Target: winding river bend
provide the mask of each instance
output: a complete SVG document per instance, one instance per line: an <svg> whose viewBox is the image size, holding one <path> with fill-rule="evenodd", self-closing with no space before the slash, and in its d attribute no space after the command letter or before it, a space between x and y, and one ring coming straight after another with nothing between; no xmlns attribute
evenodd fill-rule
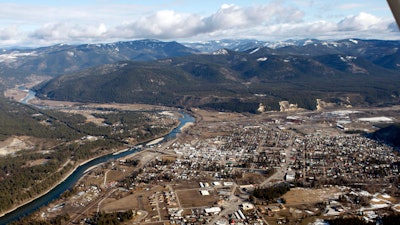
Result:
<svg viewBox="0 0 400 225"><path fill-rule="evenodd" d="M76 170L61 183L44 195L6 214L0 218L0 224L6 224L19 219L32 213L39 208L48 204L59 197L63 193L67 190L72 188L76 183L85 173L88 169L99 164L106 162L110 160L115 160L126 156L141 150L140 148L132 148L127 151L121 152L117 154L113 153L94 159L83 164L76 168ZM180 124L168 134L164 136L164 140L175 138L177 134L181 132L181 128L186 124L191 122L195 122L195 119L187 113L181 112L182 116L179 118ZM28 93L34 95L33 91L32 93Z"/></svg>

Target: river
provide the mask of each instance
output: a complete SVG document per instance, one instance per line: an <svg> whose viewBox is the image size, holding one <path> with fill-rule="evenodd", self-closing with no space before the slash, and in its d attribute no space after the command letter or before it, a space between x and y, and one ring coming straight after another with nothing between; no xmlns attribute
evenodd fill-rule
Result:
<svg viewBox="0 0 400 225"><path fill-rule="evenodd" d="M48 204L54 200L59 198L61 194L68 190L72 188L76 183L85 173L90 168L99 164L106 162L110 160L115 160L126 156L141 150L140 148L133 148L126 151L115 154L111 153L107 155L94 159L83 164L76 168L76 170L62 182L54 188L44 195L6 214L0 218L0 224L6 224L19 219L32 213L41 207ZM179 118L180 124L168 134L164 136L164 140L175 138L177 134L181 132L181 128L186 124L190 122L195 122L194 118L185 112L181 112L182 116ZM30 91L27 96L20 102L27 104L29 100L35 96L35 92Z"/></svg>
<svg viewBox="0 0 400 225"><path fill-rule="evenodd" d="M36 94L35 92L31 90L26 90L26 89L24 90L28 92L26 96L26 97L23 98L20 102L24 104L29 104L29 101L33 99L33 97L34 99Z"/></svg>

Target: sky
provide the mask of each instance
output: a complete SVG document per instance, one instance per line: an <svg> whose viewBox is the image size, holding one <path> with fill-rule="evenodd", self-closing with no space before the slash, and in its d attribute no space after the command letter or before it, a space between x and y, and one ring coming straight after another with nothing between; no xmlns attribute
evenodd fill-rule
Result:
<svg viewBox="0 0 400 225"><path fill-rule="evenodd" d="M121 0L26 0L6 1L0 0L0 47L24 46L29 47L45 46L57 44L108 43L112 42L142 39L156 39L164 41L190 42L226 39L255 39L265 41L282 41L290 39L297 39L314 38L324 40L334 40L350 38L400 40L400 33L396 25L392 14L385 0L239 0L235 1L223 0Z"/></svg>

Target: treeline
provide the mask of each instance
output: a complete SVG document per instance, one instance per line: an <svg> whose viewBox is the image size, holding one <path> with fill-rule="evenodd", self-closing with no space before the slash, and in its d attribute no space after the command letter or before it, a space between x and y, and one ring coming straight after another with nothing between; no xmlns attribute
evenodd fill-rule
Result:
<svg viewBox="0 0 400 225"><path fill-rule="evenodd" d="M48 220L35 221L30 218L22 218L21 220L13 222L12 222L8 225L62 225L67 223L70 219L69 215L67 214L60 214L62 215L57 215L57 216Z"/></svg>
<svg viewBox="0 0 400 225"><path fill-rule="evenodd" d="M6 156L0 157L0 207L0 211L4 211L25 201L38 195L52 186L75 167L71 164L68 164L60 170L61 166L69 159L76 161L82 161L97 156L107 150L120 146L121 142L116 142L112 140L105 140L101 139L96 141L83 143L76 143L62 144L55 147L48 154L38 153L23 153L16 156ZM41 164L32 166L27 163L36 160L42 160Z"/></svg>
<svg viewBox="0 0 400 225"><path fill-rule="evenodd" d="M208 108L220 111L227 111L243 113L244 112L256 113L260 103L258 102L242 102L237 99L235 99L230 102L210 103L206 103L208 104L201 105L201 107L206 108ZM276 105L278 106L278 102Z"/></svg>
<svg viewBox="0 0 400 225"><path fill-rule="evenodd" d="M104 122L109 125L112 125L116 123L124 124L125 126L129 126L129 124L140 124L146 122L144 121L149 121L149 117L148 119L144 114L139 112L126 111L124 112L117 113L97 114L99 113L92 114L96 117L100 118L104 118L105 120Z"/></svg>
<svg viewBox="0 0 400 225"><path fill-rule="evenodd" d="M53 139L65 141L70 141L79 139L86 135L101 136L110 139L121 141L129 137L136 137L138 141L146 140L151 137L165 132L169 129L163 129L159 127L152 127L150 123L150 113L142 112L118 112L106 114L94 114L94 116L105 119L105 123L109 126L99 126L93 123L87 123L84 116L77 114L73 114L52 110L44 110L20 104L21 103L12 102L0 97L0 142L13 135L20 136L31 136L40 138ZM118 124L118 126L111 126L113 124Z"/></svg>
<svg viewBox="0 0 400 225"><path fill-rule="evenodd" d="M385 225L398 225L400 222L400 214L394 214L396 215L391 215L383 217L382 220L382 224Z"/></svg>
<svg viewBox="0 0 400 225"><path fill-rule="evenodd" d="M67 153L70 157L72 159L76 161L82 161L87 159L92 158L112 149L117 147L121 147L123 145L121 142L110 139L97 139L99 140L80 143L73 143L67 146L66 149Z"/></svg>
<svg viewBox="0 0 400 225"><path fill-rule="evenodd" d="M93 123L87 123L86 118L81 115L49 110L38 109L33 107L10 101L0 97L0 142L12 136L30 136L30 142L34 143L29 150L23 150L10 155L0 156L0 212L3 212L26 201L38 195L52 186L75 166L69 163L60 170L67 160L74 162L83 161L109 152L124 145L124 140L129 137L133 137L139 142L167 132L168 128L162 128L151 125L155 122L151 114L147 112L115 112L104 117L109 124L119 122L120 127L110 126L99 126ZM98 136L98 140L92 141L82 139L85 135Z"/></svg>
<svg viewBox="0 0 400 225"><path fill-rule="evenodd" d="M122 112L111 113L105 114L93 114L93 116L104 119L104 123L108 125L108 137L111 138L117 139L122 141L127 138L135 137L138 142L150 139L154 137L165 133L170 129L166 127L163 128L159 126L153 126L151 122L152 120L153 113L149 112L142 112L124 111Z"/></svg>
<svg viewBox="0 0 400 225"><path fill-rule="evenodd" d="M338 219L328 220L329 225L374 225L377 223L370 222L368 223L361 219L357 218L336 218Z"/></svg>
<svg viewBox="0 0 400 225"><path fill-rule="evenodd" d="M101 212L98 214L93 218L86 221L88 224L97 225L118 225L122 223L130 220L133 218L133 214L132 210L127 210L129 211L121 212L107 213Z"/></svg>
<svg viewBox="0 0 400 225"><path fill-rule="evenodd" d="M253 195L255 198L262 199L268 201L275 199L280 197L290 190L289 184L283 183L272 187L264 188L256 188L253 193Z"/></svg>
<svg viewBox="0 0 400 225"><path fill-rule="evenodd" d="M129 210L124 212L119 212L107 213L101 212L91 218L86 219L86 224L97 225L118 225L128 221L132 219L134 215L132 211L133 210ZM57 216L48 220L34 220L31 218L24 218L19 221L12 222L8 225L59 225L66 224L70 220L70 216L65 213Z"/></svg>
<svg viewBox="0 0 400 225"><path fill-rule="evenodd" d="M41 165L30 166L25 163L26 157L11 157L13 156L0 157L0 178L1 182L0 189L0 211L4 211L25 201L36 196L49 188L62 178L65 174L74 167L70 164L59 170L62 165L65 161L60 161L56 158L52 158L52 155L48 155Z"/></svg>
<svg viewBox="0 0 400 225"><path fill-rule="evenodd" d="M359 218L339 218L331 220L327 220L327 222L331 225L373 225L377 224L388 225L398 225L400 221L400 216L399 214L396 214L392 215L386 216L380 219L378 219L378 222L367 222Z"/></svg>
<svg viewBox="0 0 400 225"><path fill-rule="evenodd" d="M4 140L10 136L14 135L19 136L31 136L41 138L60 139L68 141L73 140L82 136L79 132L65 125L67 123L73 123L67 120L78 120L76 115L70 115L65 113L61 113L55 117L50 116L51 112L47 113L50 115L45 115L39 110L35 108L26 106L19 103L9 101L1 97L0 98L0 125L1 129L0 134L0 141ZM68 121L63 124L62 120ZM44 125L43 123L47 123L49 125Z"/></svg>

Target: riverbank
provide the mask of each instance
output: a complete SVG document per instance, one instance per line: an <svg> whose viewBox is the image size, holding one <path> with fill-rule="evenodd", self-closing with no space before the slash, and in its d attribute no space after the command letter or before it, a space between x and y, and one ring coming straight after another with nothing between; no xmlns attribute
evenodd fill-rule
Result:
<svg viewBox="0 0 400 225"><path fill-rule="evenodd" d="M192 126L194 126L194 123L193 122L189 122L187 123L179 129L182 131L183 131L191 127Z"/></svg>
<svg viewBox="0 0 400 225"><path fill-rule="evenodd" d="M100 158L114 153L110 152L109 153L105 153L78 163L75 167L71 170L57 182L42 193L30 199L29 199L7 211L3 212L0 214L0 218L1 218L6 215L17 210L22 207L44 196L61 184L67 180L74 172L76 172L79 167L84 165L92 161ZM85 173L88 172L98 166L97 164L97 166L93 166L86 170ZM127 150L125 148L115 152L116 153L122 153ZM165 133L164 136L166 135Z"/></svg>
<svg viewBox="0 0 400 225"><path fill-rule="evenodd" d="M49 182L43 179L43 182L48 182L49 187L39 194L33 197L20 202L20 203L8 210L1 212L0 219L0 224L5 224L30 214L37 210L37 209L46 205L55 199L59 198L66 190L71 189L78 179L83 175L95 167L92 167L110 159L117 159L138 151L139 150L130 148L125 144L123 148L113 149L109 149L106 153L102 153L94 157L81 161L71 161L70 165L67 160L55 173L59 172L64 168L65 174L59 179ZM186 123L185 119L189 118L190 116L180 112L175 109L173 113L176 116L170 128L164 132L156 136L142 141L138 143L130 143L130 145L134 145L144 144L165 137L175 137L177 130ZM24 93L26 93L24 100L28 99L32 96L34 96L34 92ZM136 107L128 105L124 105L128 110L133 108L137 109ZM66 168L69 164L72 168ZM28 104L28 102L24 101L23 104Z"/></svg>
<svg viewBox="0 0 400 225"><path fill-rule="evenodd" d="M108 154L104 154L84 161L80 163L67 173L66 174L63 178L50 187L44 192L38 195L37 196L25 201L17 206L5 212L0 215L0 218L32 202L42 197L47 194L52 190L58 186L62 183L66 181L66 179L72 175L79 167L91 161L101 157Z"/></svg>
<svg viewBox="0 0 400 225"><path fill-rule="evenodd" d="M30 203L38 199L47 194L56 187L66 180L79 166L77 166L65 175L60 181L56 183L52 186L48 188L45 192L42 193L37 196L25 201L17 206L1 214L0 213L0 218Z"/></svg>
<svg viewBox="0 0 400 225"><path fill-rule="evenodd" d="M102 154L79 163L77 162L74 163L74 168L67 173L60 180L50 187L44 192L31 199L27 200L15 207L2 213L0 217L0 223L4 222L7 223L13 221L30 214L37 210L39 208L49 204L52 200L59 198L60 195L67 190L77 182L72 176L76 177L79 176L80 178L87 172L91 170L94 165L100 164L104 161L104 157L116 159L129 155L132 157L135 153L139 153L137 149L126 149L121 148L113 151L115 152L110 152ZM138 145L147 143L153 140L156 140L162 137L174 137L187 122L194 120L195 119L187 114L183 114L183 117L179 117L179 122L175 123L173 127L172 127L166 132L150 139L145 140L139 143L136 143L136 147ZM75 175L76 172L81 175ZM82 168L80 167L85 166ZM45 196L48 195L49 197Z"/></svg>
<svg viewBox="0 0 400 225"><path fill-rule="evenodd" d="M78 164L71 170L60 180L50 187L44 192L32 198L25 201L17 206L16 206L11 209L0 214L0 219L6 215L15 211L35 201L51 192L54 189L64 182L75 172L76 172L79 167L84 165L90 162L100 158L114 153L110 152L110 153L106 153L86 160L81 162ZM84 171L86 173L93 169L97 167L98 165L91 167ZM125 152L127 152L122 149L118 151L121 153ZM137 153L136 151L135 153L131 153L133 154Z"/></svg>

